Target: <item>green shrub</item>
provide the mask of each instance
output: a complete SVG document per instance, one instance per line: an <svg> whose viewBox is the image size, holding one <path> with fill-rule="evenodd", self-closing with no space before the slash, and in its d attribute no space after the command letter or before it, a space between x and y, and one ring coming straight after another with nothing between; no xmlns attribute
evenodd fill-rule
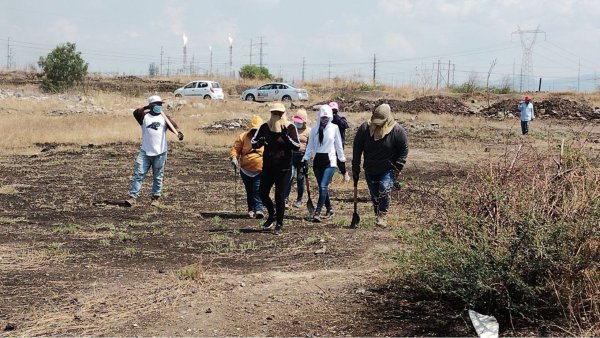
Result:
<svg viewBox="0 0 600 338"><path fill-rule="evenodd" d="M600 292L600 229L600 177L598 169L592 166L578 150L568 149L561 157L529 151L525 154L519 152L510 159L507 153L503 159L489 161L474 169L467 177L439 190L439 202L432 214L436 216L425 219L419 230L405 231L400 238L411 245L411 249L397 253L399 280L420 290L475 310L501 316L517 316L533 320L550 320L556 325L581 330L600 330L600 313L598 299Z"/></svg>
<svg viewBox="0 0 600 338"><path fill-rule="evenodd" d="M239 74L241 79L260 79L258 80L272 79L273 77L267 68L254 65L245 65L240 68Z"/></svg>
<svg viewBox="0 0 600 338"><path fill-rule="evenodd" d="M54 92L60 92L70 88L76 84L82 82L87 74L88 64L80 57L81 52L76 52L76 45L73 43L66 43L56 47L45 57L40 57L38 64L42 71L42 75L41 86L43 90Z"/></svg>

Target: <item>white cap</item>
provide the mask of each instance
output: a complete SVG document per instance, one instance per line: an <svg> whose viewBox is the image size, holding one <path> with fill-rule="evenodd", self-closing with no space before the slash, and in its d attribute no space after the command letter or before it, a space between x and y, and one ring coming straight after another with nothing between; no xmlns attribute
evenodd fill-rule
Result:
<svg viewBox="0 0 600 338"><path fill-rule="evenodd" d="M163 103L163 101L160 96L156 95L152 95L154 96L150 96L148 99L149 104L158 103Z"/></svg>

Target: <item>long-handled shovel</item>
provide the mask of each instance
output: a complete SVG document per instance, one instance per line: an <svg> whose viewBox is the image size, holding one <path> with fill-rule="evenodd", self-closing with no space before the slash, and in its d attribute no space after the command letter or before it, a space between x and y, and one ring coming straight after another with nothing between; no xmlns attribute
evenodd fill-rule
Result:
<svg viewBox="0 0 600 338"><path fill-rule="evenodd" d="M360 222L360 217L357 211L357 190L358 180L354 179L353 183L354 189L353 196L354 210L350 226L350 228L356 228Z"/></svg>
<svg viewBox="0 0 600 338"><path fill-rule="evenodd" d="M309 217L313 217L315 210L315 208L311 198L310 190L309 179L308 175L307 170L304 170L304 172L306 184L307 193L308 197L307 204L308 215Z"/></svg>

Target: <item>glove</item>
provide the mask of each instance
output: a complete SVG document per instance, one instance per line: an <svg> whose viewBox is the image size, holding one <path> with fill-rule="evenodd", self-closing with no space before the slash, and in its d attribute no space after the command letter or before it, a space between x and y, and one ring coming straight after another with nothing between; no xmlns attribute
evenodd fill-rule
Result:
<svg viewBox="0 0 600 338"><path fill-rule="evenodd" d="M283 127L280 133L281 137L285 139L287 136L287 128L285 127Z"/></svg>
<svg viewBox="0 0 600 338"><path fill-rule="evenodd" d="M308 162L306 160L302 160L300 164L300 169L304 174L308 175Z"/></svg>
<svg viewBox="0 0 600 338"><path fill-rule="evenodd" d="M177 134L178 140L181 141L184 139L184 134L180 131L178 131Z"/></svg>
<svg viewBox="0 0 600 338"><path fill-rule="evenodd" d="M352 177L355 182L359 180L360 172L360 168L358 167L352 167Z"/></svg>
<svg viewBox="0 0 600 338"><path fill-rule="evenodd" d="M395 174L397 175L395 176L398 176L402 170L404 166L404 164L400 163L399 164L398 162L393 165Z"/></svg>
<svg viewBox="0 0 600 338"><path fill-rule="evenodd" d="M347 173L345 162L338 161L337 165L338 165L340 172L345 176Z"/></svg>
<svg viewBox="0 0 600 338"><path fill-rule="evenodd" d="M236 157L232 157L234 158L231 158L231 163L235 170L239 167L239 163Z"/></svg>

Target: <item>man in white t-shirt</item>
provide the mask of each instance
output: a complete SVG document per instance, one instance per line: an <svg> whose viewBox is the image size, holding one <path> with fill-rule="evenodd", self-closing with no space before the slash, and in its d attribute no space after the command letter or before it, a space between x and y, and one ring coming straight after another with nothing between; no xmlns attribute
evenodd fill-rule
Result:
<svg viewBox="0 0 600 338"><path fill-rule="evenodd" d="M129 196L125 205L131 207L135 202L138 196L143 181L151 166L152 167L153 181L151 196L151 205L158 206L158 202L161 192L168 149L166 135L168 129L177 134L179 141L183 140L183 133L179 130L177 125L174 120L162 113L162 108L163 100L158 96L155 95L148 98L148 105L137 109L132 113L141 127L142 135L142 142L140 151L137 156L134 165L133 180L129 192ZM174 129L170 128L169 125L165 119L168 119Z"/></svg>

